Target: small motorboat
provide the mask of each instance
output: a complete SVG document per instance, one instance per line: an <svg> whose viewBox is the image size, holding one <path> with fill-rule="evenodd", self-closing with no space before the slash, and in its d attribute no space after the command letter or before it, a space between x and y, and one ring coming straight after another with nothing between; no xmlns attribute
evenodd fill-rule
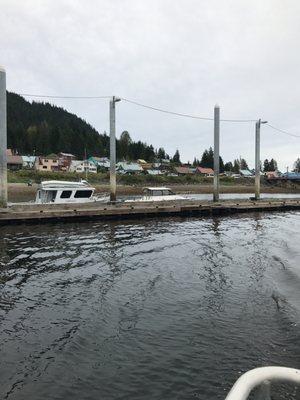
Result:
<svg viewBox="0 0 300 400"><path fill-rule="evenodd" d="M53 181L45 181L41 182L37 191L35 203L40 204L60 204L77 203L100 202L105 202L109 201L109 196L94 196L95 188L90 185L87 181L83 180L79 182L59 181L51 180Z"/></svg>
<svg viewBox="0 0 300 400"><path fill-rule="evenodd" d="M125 202L139 201L139 202L160 201L181 200L187 199L186 198L186 197L175 194L170 188L166 187L147 187L143 189L143 194L142 196L138 198L130 199L125 200Z"/></svg>

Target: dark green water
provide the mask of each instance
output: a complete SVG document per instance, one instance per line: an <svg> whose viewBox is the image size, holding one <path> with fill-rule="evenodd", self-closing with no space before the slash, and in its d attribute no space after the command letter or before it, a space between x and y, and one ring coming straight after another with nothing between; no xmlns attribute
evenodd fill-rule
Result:
<svg viewBox="0 0 300 400"><path fill-rule="evenodd" d="M0 398L13 400L68 399L224 399L229 389L242 372L258 366L279 365L300 368L300 255L299 240L300 212L284 213L260 213L221 218L172 218L119 222L10 226L0 227L0 361ZM280 387L274 394L276 399L300 399L300 390L288 387L286 395ZM279 311L272 297L273 291L281 299Z"/></svg>

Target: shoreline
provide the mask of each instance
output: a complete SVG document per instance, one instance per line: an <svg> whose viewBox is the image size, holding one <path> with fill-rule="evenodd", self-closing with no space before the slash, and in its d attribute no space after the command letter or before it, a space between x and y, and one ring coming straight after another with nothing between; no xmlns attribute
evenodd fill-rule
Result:
<svg viewBox="0 0 300 400"><path fill-rule="evenodd" d="M14 202L31 201L35 199L36 192L38 185L34 183L31 187L24 183L8 183L8 202ZM170 184L165 186L167 186L176 193L181 194L213 194L213 185L197 184ZM220 194L232 193L241 194L254 194L254 185L246 185L237 184L233 185L220 185ZM300 194L300 187L293 187L269 186L261 185L261 193L280 194L280 193L293 194ZM117 195L121 196L132 195L141 195L143 189L146 185L124 185L119 184L117 187ZM109 193L109 184L100 184L98 185L91 185L96 188L95 193L100 194ZM158 185L147 185L150 186L160 186Z"/></svg>

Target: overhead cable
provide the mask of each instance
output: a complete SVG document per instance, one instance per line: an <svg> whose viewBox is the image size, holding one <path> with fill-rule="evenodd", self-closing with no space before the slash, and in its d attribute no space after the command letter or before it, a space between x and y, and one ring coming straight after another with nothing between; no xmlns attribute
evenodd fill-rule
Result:
<svg viewBox="0 0 300 400"><path fill-rule="evenodd" d="M135 101L130 99L121 97L123 101L133 104L137 106L156 111L163 113L194 119L212 121L214 120L214 118L208 117L204 117L185 113L181 113L159 108L141 103ZM19 95L30 97L40 98L75 99L109 99L113 96L67 96L51 95L47 95L24 93L19 93ZM220 121L224 122L241 123L245 123L256 122L258 119L220 119ZM284 134L288 135L292 137L300 138L300 136L286 131L276 127L268 123L266 125L275 130Z"/></svg>
<svg viewBox="0 0 300 400"><path fill-rule="evenodd" d="M266 125L273 129L277 131L285 134L290 136L300 138L300 135L297 135L286 131L279 128L275 127L272 125L268 123Z"/></svg>
<svg viewBox="0 0 300 400"><path fill-rule="evenodd" d="M111 96L67 96L49 95L32 94L26 93L19 93L19 95L23 96L41 98L51 98L70 99L104 99L111 98Z"/></svg>
<svg viewBox="0 0 300 400"><path fill-rule="evenodd" d="M122 100L135 105L145 108L168 114L195 119L206 120L213 121L214 119L215 118L196 116L198 115L194 115L183 113L174 112L172 111L163 109L152 106L147 105L125 98L121 98ZM228 122L256 122L256 120L252 120L228 119L222 119L219 121Z"/></svg>

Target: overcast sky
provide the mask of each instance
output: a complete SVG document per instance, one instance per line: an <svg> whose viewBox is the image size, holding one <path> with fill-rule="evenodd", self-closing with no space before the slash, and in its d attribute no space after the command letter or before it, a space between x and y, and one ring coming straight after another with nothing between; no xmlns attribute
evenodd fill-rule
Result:
<svg viewBox="0 0 300 400"><path fill-rule="evenodd" d="M173 111L212 118L215 103L221 105L221 118L248 119L263 118L280 128L300 135L300 47L300 2L296 0L87 0L0 0L1 9L0 62L6 69L8 90L17 92L58 95L115 95ZM133 139L146 141L156 147L163 146L171 156L178 147L184 161L200 158L203 150L213 144L213 123L178 117L147 110L125 102L117 103L117 135L128 129ZM231 124L223 122L221 126L221 155L227 161L239 156L245 157L253 167L254 159L254 123ZM299 155L300 138L289 137L263 125L262 134L261 159L275 157L281 169L291 166ZM75 113L93 125L99 132L108 131L108 100L50 100L55 104Z"/></svg>

